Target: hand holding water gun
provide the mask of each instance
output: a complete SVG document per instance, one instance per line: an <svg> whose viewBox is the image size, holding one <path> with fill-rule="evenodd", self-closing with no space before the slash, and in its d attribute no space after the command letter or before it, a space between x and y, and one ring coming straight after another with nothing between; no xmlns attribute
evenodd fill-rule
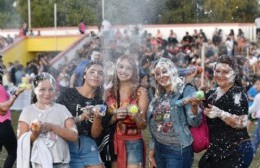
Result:
<svg viewBox="0 0 260 168"><path fill-rule="evenodd" d="M84 112L82 113L85 113L89 116L90 115L103 116L101 117L105 116L107 108L107 106L103 104L99 104L97 105L89 105L82 108L80 109Z"/></svg>
<svg viewBox="0 0 260 168"><path fill-rule="evenodd" d="M198 105L200 102L200 101L205 99L205 95L203 91L198 91L194 93L191 97L187 97L177 100L175 104L178 106L182 106L186 104Z"/></svg>

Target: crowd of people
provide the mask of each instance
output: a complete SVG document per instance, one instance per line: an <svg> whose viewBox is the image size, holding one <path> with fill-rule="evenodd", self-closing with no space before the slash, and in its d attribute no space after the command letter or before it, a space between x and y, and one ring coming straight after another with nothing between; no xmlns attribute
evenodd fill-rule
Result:
<svg viewBox="0 0 260 168"><path fill-rule="evenodd" d="M259 90L257 86L260 65L258 48L257 44L246 39L241 29L236 37L232 29L226 38L221 29L216 30L211 40L206 36L202 29L191 34L188 31L179 43L175 30L170 31L168 37L164 38L160 30L154 35L146 31L141 31L139 27L134 27L130 29L110 31L99 35L92 33L89 42L85 44L69 62L67 56L57 70L48 63L51 58L46 54L39 54L37 58L29 63L26 68L19 68L19 62L11 63L4 69L2 86L6 89L12 85L19 86L22 77L27 77L31 81L33 93L32 103L29 107L24 107L18 121L18 132L17 163L24 165L30 164L34 167L50 167L143 168L147 166L145 153L149 153L149 167L167 168L192 167L194 156L192 145L193 139L189 127L196 127L201 124L203 115L207 117L210 145L200 160L198 167L202 168L223 167L249 167L260 143L259 138L259 125L256 129L252 146L249 131L251 118L258 118L259 114L258 104ZM151 135L149 148L145 144L142 131L148 127ZM204 99L199 99L193 96L197 89L206 92ZM2 113L3 104L0 104L1 117L5 117L14 99L10 99L9 107ZM250 87L256 88L255 94L249 95L248 91ZM12 97L16 98L22 91L18 89ZM176 104L181 95L183 102ZM253 102L252 107L248 103L248 99ZM203 73L198 69L203 65ZM4 141L0 137L0 143L4 145ZM200 54L205 52L205 58ZM0 101L6 102L8 98ZM10 118L6 118L9 124Z"/></svg>
<svg viewBox="0 0 260 168"><path fill-rule="evenodd" d="M19 28L19 32L13 36L12 36L9 34L8 33L6 37L0 35L0 50L2 50L6 48L12 44L20 38L22 37L29 36L36 36L34 35L40 36L41 34L40 30L37 30L37 33L32 30L33 29L28 30L28 28L27 23L23 23L23 25Z"/></svg>

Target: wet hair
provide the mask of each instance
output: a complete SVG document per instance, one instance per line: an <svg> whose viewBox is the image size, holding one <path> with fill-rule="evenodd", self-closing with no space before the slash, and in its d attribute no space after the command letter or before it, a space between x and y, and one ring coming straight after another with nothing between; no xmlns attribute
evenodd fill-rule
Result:
<svg viewBox="0 0 260 168"><path fill-rule="evenodd" d="M155 71L156 66L160 63L165 63L168 67L169 65L169 70L174 72L172 73L175 74L178 79L178 81L181 81L181 79L178 74L178 71L176 67L171 60L167 58L161 57L160 59L156 61L153 68L154 68ZM157 83L156 79L155 82L156 80L156 85L155 90L156 88L155 95L158 98L161 94L162 93L165 91L164 87ZM155 74L154 75L155 77Z"/></svg>
<svg viewBox="0 0 260 168"><path fill-rule="evenodd" d="M82 86L83 86L85 82L84 76L86 75L86 71L93 65L100 65L103 69L103 64L101 62L89 61L86 65L84 69L84 73L82 83L81 87ZM97 87L97 88L95 92L95 99L102 99L103 94L104 92L103 85L102 83L100 87Z"/></svg>
<svg viewBox="0 0 260 168"><path fill-rule="evenodd" d="M46 72L43 72L39 74L34 77L32 81L33 88L35 91L35 88L37 88L40 82L44 80L49 80L52 85L55 91L56 82L54 78L51 74ZM36 97L35 92L33 92L32 97L32 103L36 103L37 102L37 98Z"/></svg>
<svg viewBox="0 0 260 168"><path fill-rule="evenodd" d="M238 86L242 86L242 80L241 75L242 77L241 69L240 69L238 64L236 60L233 56L223 55L219 57L215 66L214 69L215 70L217 64L219 63L223 63L229 65L234 72L235 72L235 76L234 85Z"/></svg>
<svg viewBox="0 0 260 168"><path fill-rule="evenodd" d="M54 78L51 74L46 72L43 72L37 75L33 78L33 84L34 90L37 86L38 88L39 83L44 80L49 80L54 87L55 87L55 84L56 82Z"/></svg>
<svg viewBox="0 0 260 168"><path fill-rule="evenodd" d="M100 62L98 62L90 60L86 65L84 69L84 73L81 86L84 85L85 82L84 75L86 75L86 71L93 65L101 65L99 66L103 67L103 64Z"/></svg>
<svg viewBox="0 0 260 168"><path fill-rule="evenodd" d="M136 98L137 96L137 90L139 86L139 74L138 67L136 63L134 58L130 55L123 55L119 57L117 61L116 68L117 70L117 67L118 63L124 60L128 60L128 61L132 67L132 72L133 70L132 76L130 80L131 90L130 96L130 100L132 100ZM111 96L118 100L120 100L119 87L120 89L120 81L117 76L117 72L114 73L113 82L112 80L113 85L111 89Z"/></svg>

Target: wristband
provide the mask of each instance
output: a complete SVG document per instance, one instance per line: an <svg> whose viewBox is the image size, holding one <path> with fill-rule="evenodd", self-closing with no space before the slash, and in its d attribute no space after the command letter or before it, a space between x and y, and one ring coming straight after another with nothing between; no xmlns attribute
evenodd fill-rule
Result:
<svg viewBox="0 0 260 168"><path fill-rule="evenodd" d="M13 95L17 97L18 97L18 96L15 92Z"/></svg>

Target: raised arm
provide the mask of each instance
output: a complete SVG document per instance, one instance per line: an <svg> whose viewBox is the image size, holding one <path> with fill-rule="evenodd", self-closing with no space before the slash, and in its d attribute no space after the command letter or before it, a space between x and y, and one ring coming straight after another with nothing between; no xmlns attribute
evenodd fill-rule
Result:
<svg viewBox="0 0 260 168"><path fill-rule="evenodd" d="M5 114L11 107L17 98L24 90L25 89L20 88L19 87L13 95L12 95L10 99L4 102L0 103L0 115L5 115Z"/></svg>

